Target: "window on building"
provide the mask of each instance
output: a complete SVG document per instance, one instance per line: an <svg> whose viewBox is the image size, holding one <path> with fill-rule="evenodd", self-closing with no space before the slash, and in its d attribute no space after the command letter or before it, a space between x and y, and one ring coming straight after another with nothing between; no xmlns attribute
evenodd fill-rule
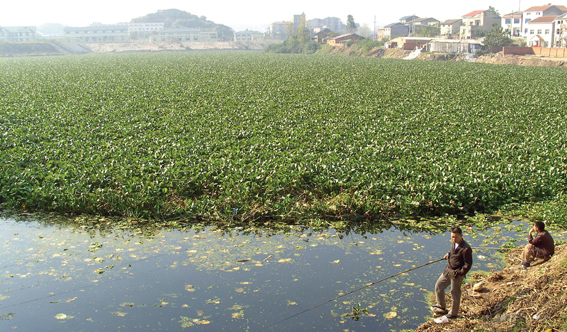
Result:
<svg viewBox="0 0 567 332"><path fill-rule="evenodd" d="M557 35L560 35L561 33L561 29L557 29L556 32Z"/></svg>
<svg viewBox="0 0 567 332"><path fill-rule="evenodd" d="M536 15L541 15L541 12L536 12Z"/></svg>
<svg viewBox="0 0 567 332"><path fill-rule="evenodd" d="M478 20L475 21L476 26L480 26L480 21Z"/></svg>
<svg viewBox="0 0 567 332"><path fill-rule="evenodd" d="M549 34L550 32L550 30L549 29L545 29L545 34Z"/></svg>
<svg viewBox="0 0 567 332"><path fill-rule="evenodd" d="M519 24L520 22L520 18L514 18L514 24Z"/></svg>
<svg viewBox="0 0 567 332"><path fill-rule="evenodd" d="M538 29L537 32L537 34L542 34L542 29Z"/></svg>
<svg viewBox="0 0 567 332"><path fill-rule="evenodd" d="M529 19L525 19L525 23L527 23L532 20L528 18Z"/></svg>
<svg viewBox="0 0 567 332"><path fill-rule="evenodd" d="M528 33L528 29L526 28L525 27L524 34L527 34Z"/></svg>
<svg viewBox="0 0 567 332"><path fill-rule="evenodd" d="M509 18L505 19L505 24L511 24L511 20L512 19Z"/></svg>
<svg viewBox="0 0 567 332"><path fill-rule="evenodd" d="M534 34L534 30L532 28L530 31L530 34Z"/></svg>
<svg viewBox="0 0 567 332"><path fill-rule="evenodd" d="M525 14L527 15L525 16L530 16L532 14L529 12Z"/></svg>

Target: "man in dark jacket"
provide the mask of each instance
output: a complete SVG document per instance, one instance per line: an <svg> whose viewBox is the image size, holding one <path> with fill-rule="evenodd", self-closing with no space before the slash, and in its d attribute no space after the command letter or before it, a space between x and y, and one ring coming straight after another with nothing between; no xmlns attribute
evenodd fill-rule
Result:
<svg viewBox="0 0 567 332"><path fill-rule="evenodd" d="M448 314L445 316L450 319L457 317L460 305L461 295L461 285L469 270L471 269L473 261L472 254L472 249L468 243L463 239L462 230L456 227L451 230L451 250L443 258L448 260L448 265L436 283L435 289L437 304L431 307L435 314L441 315ZM451 284L452 303L450 312L447 314L445 297L445 289Z"/></svg>
<svg viewBox="0 0 567 332"><path fill-rule="evenodd" d="M540 221L535 222L533 227L530 231L528 235L528 240L529 244L525 246L522 256L522 267L529 267L531 262L533 258L540 258L546 260L550 258L554 253L554 241L550 234L545 230L545 224ZM535 237L531 236L533 232L537 233Z"/></svg>

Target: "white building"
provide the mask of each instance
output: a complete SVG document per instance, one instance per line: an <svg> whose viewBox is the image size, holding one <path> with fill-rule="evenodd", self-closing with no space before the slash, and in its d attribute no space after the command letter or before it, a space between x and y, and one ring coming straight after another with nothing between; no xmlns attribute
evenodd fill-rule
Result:
<svg viewBox="0 0 567 332"><path fill-rule="evenodd" d="M554 5L548 4L550 5L536 6L531 7L523 12L523 37L529 37L529 29L526 24L532 20L545 16L558 16L566 12L567 12L567 7L563 6Z"/></svg>
<svg viewBox="0 0 567 332"><path fill-rule="evenodd" d="M307 25L311 30L315 31L315 29L319 29L320 32L323 29L328 29L338 34L342 34L345 32L346 26L339 17L328 17L327 18L321 19L316 18L307 21Z"/></svg>
<svg viewBox="0 0 567 332"><path fill-rule="evenodd" d="M527 39L527 46L555 47L555 33L556 35L555 26L556 16L543 16L535 19L530 20L525 26L528 30Z"/></svg>
<svg viewBox="0 0 567 332"><path fill-rule="evenodd" d="M152 35L150 38L151 42L218 42L218 33L215 31L201 31L200 29L190 28L171 28L158 31L156 35Z"/></svg>
<svg viewBox="0 0 567 332"><path fill-rule="evenodd" d="M234 35L234 40L237 41L260 41L264 40L264 34L260 32L256 31L249 30L245 30L245 31L236 32Z"/></svg>
<svg viewBox="0 0 567 332"><path fill-rule="evenodd" d="M0 27L0 41L30 41L37 40L37 34L35 26L12 26L10 27Z"/></svg>
<svg viewBox="0 0 567 332"><path fill-rule="evenodd" d="M560 47L564 48L567 47L567 13L557 16L555 24L556 37L555 44L556 42L556 47Z"/></svg>
<svg viewBox="0 0 567 332"><path fill-rule="evenodd" d="M102 25L94 24L87 27L64 27L64 35L67 40L71 42L88 43L122 43L130 41L127 24L113 25Z"/></svg>
<svg viewBox="0 0 567 332"><path fill-rule="evenodd" d="M141 33L139 32L144 32L144 33L162 30L164 29L164 23L132 23L128 24L128 31L129 33L136 32Z"/></svg>
<svg viewBox="0 0 567 332"><path fill-rule="evenodd" d="M290 29L288 27L294 23L283 21L279 21L271 24L270 25L270 33L273 39L276 40L283 40L287 38L289 33L288 29Z"/></svg>
<svg viewBox="0 0 567 332"><path fill-rule="evenodd" d="M522 18L522 11L517 12L513 12L502 16L501 25L503 29L508 29L510 32L512 37L521 37L523 29Z"/></svg>

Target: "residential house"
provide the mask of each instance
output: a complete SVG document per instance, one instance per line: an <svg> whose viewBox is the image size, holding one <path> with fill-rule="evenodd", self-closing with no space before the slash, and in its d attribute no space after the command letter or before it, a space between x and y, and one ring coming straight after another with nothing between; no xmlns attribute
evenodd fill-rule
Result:
<svg viewBox="0 0 567 332"><path fill-rule="evenodd" d="M561 15L556 18L556 23L555 27L556 35L556 39L555 41L556 47L560 47L564 48L567 47L567 13Z"/></svg>
<svg viewBox="0 0 567 332"><path fill-rule="evenodd" d="M401 18L400 17L400 22L405 24L410 23L415 20L419 18L418 16L414 15L408 15L410 16L405 16Z"/></svg>
<svg viewBox="0 0 567 332"><path fill-rule="evenodd" d="M542 16L531 20L525 25L528 30L527 39L527 46L555 47L556 45L555 41L556 31L555 27L557 18L557 16Z"/></svg>
<svg viewBox="0 0 567 332"><path fill-rule="evenodd" d="M518 12L513 12L502 16L501 22L501 26L505 29L510 31L512 37L521 37L523 29L522 17L523 13L520 11L516 11Z"/></svg>
<svg viewBox="0 0 567 332"><path fill-rule="evenodd" d="M409 34L409 28L406 24L400 23L393 23L387 25L380 29L378 29L377 35L377 39L391 39L397 37L407 37Z"/></svg>
<svg viewBox="0 0 567 332"><path fill-rule="evenodd" d="M327 18L321 19L316 18L307 21L307 24L310 29L316 32L316 29L321 29L318 31L322 31L324 29L328 29L338 34L343 34L346 28L346 26L339 17L328 17Z"/></svg>
<svg viewBox="0 0 567 332"><path fill-rule="evenodd" d="M130 41L128 30L128 24L104 25L99 23L95 23L87 27L64 27L64 36L69 42L90 43L122 43Z"/></svg>
<svg viewBox="0 0 567 332"><path fill-rule="evenodd" d="M447 20L441 23L440 30L440 34L444 36L446 36L460 33L460 27L462 24L462 19L454 19L452 20Z"/></svg>
<svg viewBox="0 0 567 332"><path fill-rule="evenodd" d="M535 6L531 7L523 12L523 37L529 37L529 29L526 25L528 22L534 19L545 16L558 16L566 12L567 12L567 7L563 6L554 5L548 4L550 5Z"/></svg>
<svg viewBox="0 0 567 332"><path fill-rule="evenodd" d="M218 33L215 31L203 31L199 29L193 28L169 28L158 31L157 35L151 37L151 42L218 42Z"/></svg>
<svg viewBox="0 0 567 332"><path fill-rule="evenodd" d="M252 31L247 29L248 30L237 32L234 35L234 41L260 41L264 40L264 34L260 32L256 31Z"/></svg>
<svg viewBox="0 0 567 332"><path fill-rule="evenodd" d="M336 37L330 38L327 40L327 44L333 46L343 46L346 42L364 39L364 38L360 36L355 34L349 33L350 34L346 34L340 35Z"/></svg>
<svg viewBox="0 0 567 332"><path fill-rule="evenodd" d="M488 31L492 29L493 25L501 26L501 18L495 11L488 9L490 10L478 10L474 11L462 16L463 24L460 28L460 39L469 39L478 37L483 36Z"/></svg>
<svg viewBox="0 0 567 332"><path fill-rule="evenodd" d="M9 27L0 27L0 41L32 41L38 38L35 26L13 26Z"/></svg>
<svg viewBox="0 0 567 332"><path fill-rule="evenodd" d="M429 42L430 48L430 52L441 53L468 53L473 54L480 50L482 46L481 42L476 40L464 39L436 39Z"/></svg>
<svg viewBox="0 0 567 332"><path fill-rule="evenodd" d="M434 18L430 17L428 18L418 18L409 23L411 23L418 25L428 25L432 26L439 27L440 21Z"/></svg>
<svg viewBox="0 0 567 332"><path fill-rule="evenodd" d="M284 21L280 21L270 24L270 28L269 30L273 40L284 40L288 37L289 33L289 29L290 25L293 25L293 23Z"/></svg>

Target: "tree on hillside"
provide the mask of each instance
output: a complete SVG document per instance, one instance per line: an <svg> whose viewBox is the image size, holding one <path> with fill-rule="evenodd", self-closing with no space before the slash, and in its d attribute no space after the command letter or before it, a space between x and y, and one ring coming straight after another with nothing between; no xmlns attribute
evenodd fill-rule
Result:
<svg viewBox="0 0 567 332"><path fill-rule="evenodd" d="M500 15L499 11L494 8L496 7L490 6L489 5L489 9L487 10L492 11L494 12L500 16Z"/></svg>
<svg viewBox="0 0 567 332"><path fill-rule="evenodd" d="M233 30L229 27L221 24L217 24L211 21L208 21L205 16L199 17L188 12L177 9L168 9L166 10L158 10L157 12L148 14L144 16L132 19L131 23L150 23L163 22L165 28L196 28L206 30L212 30L217 32L220 40L227 41L233 39Z"/></svg>
<svg viewBox="0 0 567 332"><path fill-rule="evenodd" d="M370 37L372 33L370 29L366 23L364 23L357 31L359 35L365 38L366 38Z"/></svg>
<svg viewBox="0 0 567 332"><path fill-rule="evenodd" d="M300 19L299 27L298 28L296 33L299 43L307 43L311 41L311 36L307 23L307 21L305 13L302 13Z"/></svg>
<svg viewBox="0 0 567 332"><path fill-rule="evenodd" d="M348 15L347 18L346 32L349 33L355 33L357 30L356 24L352 15Z"/></svg>
<svg viewBox="0 0 567 332"><path fill-rule="evenodd" d="M491 30L487 32L484 40L484 44L488 51L495 51L500 48L511 45L512 41L510 37L510 31L507 29L505 30L501 27L495 24L494 24Z"/></svg>

